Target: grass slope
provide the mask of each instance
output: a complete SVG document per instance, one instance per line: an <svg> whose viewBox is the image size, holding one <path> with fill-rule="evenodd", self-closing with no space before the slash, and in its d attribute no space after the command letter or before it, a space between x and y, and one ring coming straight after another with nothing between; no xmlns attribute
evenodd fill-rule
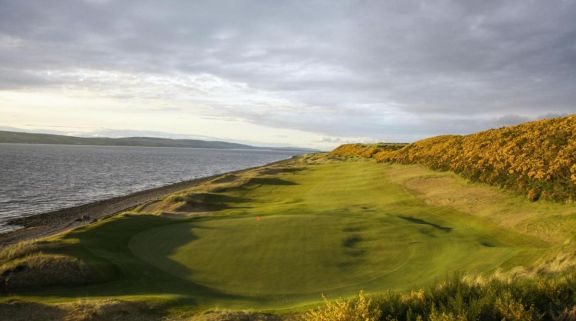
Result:
<svg viewBox="0 0 576 321"><path fill-rule="evenodd" d="M158 215L169 207L143 207L142 213L120 215L54 238L50 241L59 245L55 251L75 256L93 265L107 265L110 281L81 287L66 287L16 292L23 297L44 302L60 301L80 297L113 297L167 302L175 305L175 309L238 308L265 309L291 309L317 303L323 293L330 297L355 295L360 289L370 292L411 289L426 286L455 272L480 273L532 264L547 251L558 248L560 243L523 230L520 224L507 225L492 221L481 206L470 211L464 205L448 206L413 186L415 179L452 176L413 166L383 166L370 161L350 161L313 165L293 162L293 171L269 171L209 195L216 205L209 216L190 205L169 208L174 213L190 212L196 216ZM442 184L455 191L451 198L470 197L469 188L480 189L478 197L493 190L487 187L467 186L453 177ZM523 206L530 211L533 203L505 194L491 202L505 206ZM188 199L189 203L197 198L189 196L167 198L167 204ZM546 217L553 217L555 208L534 210ZM573 208L564 209L566 218L574 214ZM145 215L154 208L156 213Z"/></svg>
<svg viewBox="0 0 576 321"><path fill-rule="evenodd" d="M524 194L533 201L544 199L572 203L576 202L576 115L523 123L515 126L498 128L463 136L453 135L438 136L425 139L409 144L401 148L393 148L388 144L349 144L338 147L332 153L340 156L353 155L363 157L371 157L381 162L387 162L409 164L420 164L436 170L450 170L468 179L501 187Z"/></svg>

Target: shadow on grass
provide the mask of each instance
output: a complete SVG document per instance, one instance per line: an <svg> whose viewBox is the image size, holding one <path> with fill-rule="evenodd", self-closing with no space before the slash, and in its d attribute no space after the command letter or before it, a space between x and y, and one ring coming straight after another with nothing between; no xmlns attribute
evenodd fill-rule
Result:
<svg viewBox="0 0 576 321"><path fill-rule="evenodd" d="M265 175L271 175L283 173L292 173L294 174L305 170L305 168L299 167L283 167L279 168L266 168L259 171L260 174Z"/></svg>
<svg viewBox="0 0 576 321"><path fill-rule="evenodd" d="M168 315L167 309L161 307L151 306L145 303L118 300L114 299L105 299L101 300L89 301L79 300L58 305L43 304L21 300L13 300L6 302L0 303L0 320L21 321L101 321L105 320L126 321L138 320L139 321L159 321L166 320Z"/></svg>
<svg viewBox="0 0 576 321"><path fill-rule="evenodd" d="M346 248L356 248L356 247L361 240L362 242L362 237L358 235L353 235L348 237L342 241L342 246Z"/></svg>
<svg viewBox="0 0 576 321"><path fill-rule="evenodd" d="M417 218L408 216L400 216L402 215L398 216L398 217L404 220L415 224L426 225L430 226L434 228L448 233L452 231L453 229L452 227L448 227L433 223Z"/></svg>
<svg viewBox="0 0 576 321"><path fill-rule="evenodd" d="M279 178L256 177L249 180L246 184L247 185L298 185L297 183L287 180Z"/></svg>
<svg viewBox="0 0 576 321"><path fill-rule="evenodd" d="M238 197L215 193L200 193L196 194L191 194L184 197L185 204L177 208L178 211L189 212L220 211L221 210L235 208L250 208L245 206L234 206L237 204L247 203L251 201L249 198Z"/></svg>
<svg viewBox="0 0 576 321"><path fill-rule="evenodd" d="M214 189L213 191L217 193L222 193L238 191L244 189L252 188L262 186L283 186L300 185L292 181L274 177L255 177L247 180L247 181L237 184L232 184L232 185Z"/></svg>
<svg viewBox="0 0 576 321"><path fill-rule="evenodd" d="M221 292L217 289L210 288L175 275L190 275L194 271L176 261L170 259L170 254L179 247L199 239L192 231L201 227L194 224L207 218L193 218L185 220L176 220L160 216L148 215L133 215L114 217L96 225L69 233L63 237L63 241L74 244L66 249L72 253L79 254L84 257L93 257L92 261L96 260L103 261L116 271L107 282L78 286L54 287L23 291L12 294L42 296L50 296L66 298L92 297L134 296L151 297L168 295L178 297L178 301L189 306L194 306L198 304L196 298L200 297L204 300L209 299L218 299L251 301L255 299ZM182 225L182 229L177 228L178 237L173 239L179 241L169 244L159 255L159 263L152 265L134 254L130 247L133 237L142 232L178 224ZM159 242L163 240L153 240Z"/></svg>
<svg viewBox="0 0 576 321"><path fill-rule="evenodd" d="M360 243L364 240L360 235L354 234L347 237L343 240L341 244L344 251L348 259L342 262L337 265L339 269L344 270L349 270L355 266L363 262L362 257L366 254L366 250L360 247Z"/></svg>
<svg viewBox="0 0 576 321"><path fill-rule="evenodd" d="M24 320L28 321L53 320L65 320L66 312L58 307L32 302L17 300L1 303L0 304L0 320Z"/></svg>

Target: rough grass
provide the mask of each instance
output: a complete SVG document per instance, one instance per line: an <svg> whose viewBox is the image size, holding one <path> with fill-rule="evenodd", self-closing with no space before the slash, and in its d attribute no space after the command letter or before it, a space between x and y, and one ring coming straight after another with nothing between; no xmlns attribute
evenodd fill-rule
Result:
<svg viewBox="0 0 576 321"><path fill-rule="evenodd" d="M303 321L299 314L286 314L282 315L267 313L244 311L207 311L199 313L172 314L166 306L152 305L140 302L111 299L96 299L94 300L78 300L70 302L53 304L44 304L30 301L12 300L8 302L0 303L0 321L9 321Z"/></svg>
<svg viewBox="0 0 576 321"><path fill-rule="evenodd" d="M99 321L156 321L165 320L165 312L156 308L143 303L109 299L104 300L90 300L92 301L81 300L59 304L47 305L35 302L16 300L4 303L0 303L0 320L21 321ZM173 320L189 320L189 318L184 319L170 319Z"/></svg>
<svg viewBox="0 0 576 321"><path fill-rule="evenodd" d="M0 264L2 264L10 261L39 251L39 246L36 240L27 240L29 241L24 241L14 244L9 245L2 248L0 248Z"/></svg>
<svg viewBox="0 0 576 321"><path fill-rule="evenodd" d="M573 232L576 227L576 206L543 201L536 203L526 201L524 197L514 195L496 187L491 187L484 184L472 183L451 172L433 172L421 166L415 165L383 165L385 176L392 182L400 185L431 206L448 206L461 212L489 219L505 228L532 235L553 242L570 242L573 237Z"/></svg>
<svg viewBox="0 0 576 321"><path fill-rule="evenodd" d="M30 240L6 246L0 250L0 292L10 292L54 286L75 286L104 281L109 279L110 267L98 260L82 260L86 255L78 255L58 242L50 242L35 240Z"/></svg>
<svg viewBox="0 0 576 321"><path fill-rule="evenodd" d="M289 170L286 166L263 172L252 172L216 181L139 209L139 213L127 213L63 234L48 241L59 245L48 254L76 257L85 262L99 262L115 268L108 282L78 287L38 288L30 292L18 292L22 298L32 297L41 302L66 302L73 297L112 297L125 299L170 302L176 311L204 310L216 307L232 309L297 310L319 303L321 295L351 297L362 289L371 294L393 289L401 291L424 287L457 271L469 273L492 273L498 270L508 271L517 267L535 265L547 253L566 253L568 234L563 238L550 238L548 231L555 227L533 228L528 223L537 216L541 221L554 220L556 225L569 224L574 216L573 208L541 205L481 185L470 185L447 174L434 172L413 166L382 166L370 161L343 162L320 155L312 155L295 160L292 166L299 170ZM512 207L535 212L519 221L501 221L505 214L500 211ZM204 204L212 216L190 217L183 215ZM443 178L439 191L447 189L452 193L433 193L434 187L425 177ZM480 200L474 207L462 198ZM442 310L438 309L438 318L451 317L442 315ZM12 253L27 253L24 247ZM164 216L158 213L171 213L179 215Z"/></svg>
<svg viewBox="0 0 576 321"><path fill-rule="evenodd" d="M98 269L97 265L91 265L75 257L69 255L55 254L48 254L39 252L29 254L13 259L4 264L0 265L0 291L12 292L22 289L36 289L51 286L71 286L84 285L89 283L100 282L106 279L106 275Z"/></svg>
<svg viewBox="0 0 576 321"><path fill-rule="evenodd" d="M406 293L388 292L379 295L367 296L361 292L357 297L350 299L325 300L323 304L305 313L287 314L280 315L245 311L238 312L226 311L211 311L189 314L171 314L167 306L152 306L144 303L116 300L83 300L47 305L35 302L16 300L0 304L0 320L21 321L59 320L74 321L136 320L151 321L301 321L419 321L570 321L576 320L576 309L574 305L576 297L576 277L572 273L559 277L545 278L501 279L497 278L475 279L464 278L456 276L445 281L438 282L425 289L415 290Z"/></svg>

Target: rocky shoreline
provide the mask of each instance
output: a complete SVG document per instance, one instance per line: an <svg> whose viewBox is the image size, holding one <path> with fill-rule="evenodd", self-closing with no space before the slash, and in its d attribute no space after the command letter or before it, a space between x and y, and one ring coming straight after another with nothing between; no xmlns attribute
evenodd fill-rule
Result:
<svg viewBox="0 0 576 321"><path fill-rule="evenodd" d="M233 174L239 174L243 172L275 165L287 161L282 160L263 165L185 181L180 182L160 187L145 190L126 195L98 201L81 205L35 215L10 220L7 224L21 226L23 228L12 231L6 233L0 234L0 247L26 240L49 236L73 228L89 224L99 220L131 209L146 203L158 200L168 195L191 188L226 175Z"/></svg>

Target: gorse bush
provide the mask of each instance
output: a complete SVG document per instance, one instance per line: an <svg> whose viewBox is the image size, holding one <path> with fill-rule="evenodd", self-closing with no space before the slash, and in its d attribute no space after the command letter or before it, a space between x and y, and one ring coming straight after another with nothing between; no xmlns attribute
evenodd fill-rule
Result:
<svg viewBox="0 0 576 321"><path fill-rule="evenodd" d="M434 137L415 142L400 149L372 151L377 149L376 145L371 147L367 145L343 145L332 152L337 155L353 155L363 157L371 157L381 162L391 162L407 164L420 164L436 170L450 170L471 180L490 184L521 192L534 201L541 199L572 202L576 201L576 115L566 117L536 121L515 126L489 130L470 135L462 136L455 135Z"/></svg>
<svg viewBox="0 0 576 321"><path fill-rule="evenodd" d="M303 317L307 321L376 321L380 320L380 310L373 304L371 300L365 296L363 292L360 292L357 298L353 300L346 300L340 299L333 301L329 301L325 298L325 305L318 309L310 311Z"/></svg>
<svg viewBox="0 0 576 321"><path fill-rule="evenodd" d="M362 293L356 298L349 300L338 300L326 303L324 307L312 311L305 315L305 321L373 320L392 321L572 321L576 320L576 278L572 275L563 277L547 278L500 280L495 279L485 282L470 282L458 277L437 284L426 290L413 291L405 294L391 292L367 299Z"/></svg>
<svg viewBox="0 0 576 321"><path fill-rule="evenodd" d="M433 309L430 314L429 316L429 320L432 321L467 321L467 318L462 314L460 314L456 315L452 313L442 312L437 312L437 311ZM418 319L422 320L422 316Z"/></svg>
<svg viewBox="0 0 576 321"><path fill-rule="evenodd" d="M345 144L340 146L331 152L332 155L339 156L356 156L361 157L370 158L377 154L377 153L395 151L407 146L407 144L399 143L380 143L378 144Z"/></svg>
<svg viewBox="0 0 576 321"><path fill-rule="evenodd" d="M566 308L560 313L553 318L556 321L576 321L576 307L571 307L573 308Z"/></svg>

